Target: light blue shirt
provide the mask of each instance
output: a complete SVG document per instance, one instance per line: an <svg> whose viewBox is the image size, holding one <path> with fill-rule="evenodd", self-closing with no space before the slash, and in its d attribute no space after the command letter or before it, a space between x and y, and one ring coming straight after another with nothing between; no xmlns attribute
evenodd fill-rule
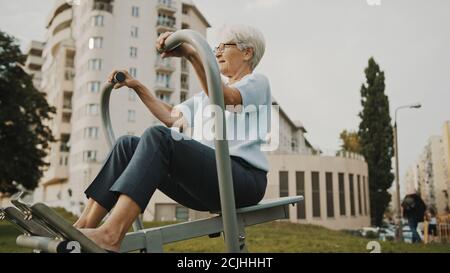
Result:
<svg viewBox="0 0 450 273"><path fill-rule="evenodd" d="M242 99L242 105L239 112L225 110L226 129L230 155L240 157L255 167L265 171L269 170L268 161L261 147L266 141L270 130L271 114L271 93L269 81L264 75L254 72L245 76L240 80L230 85L240 91ZM184 118L187 120L188 126L194 129L191 138L214 149L214 128L213 114L214 112L208 96L204 92L200 92L179 105L175 106L176 109L183 113Z"/></svg>

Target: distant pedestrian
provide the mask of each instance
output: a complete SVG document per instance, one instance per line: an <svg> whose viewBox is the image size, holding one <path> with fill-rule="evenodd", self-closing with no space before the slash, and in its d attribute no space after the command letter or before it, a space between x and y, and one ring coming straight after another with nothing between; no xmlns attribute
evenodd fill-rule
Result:
<svg viewBox="0 0 450 273"><path fill-rule="evenodd" d="M412 243L421 242L420 234L417 232L418 223L423 222L426 209L426 205L418 194L415 193L413 194L406 195L402 203L403 213L403 217L408 220L408 224L411 230L412 234Z"/></svg>
<svg viewBox="0 0 450 273"><path fill-rule="evenodd" d="M425 215L425 218L428 223L428 242L433 242L437 241L437 225L436 210L432 207L430 207L427 211Z"/></svg>

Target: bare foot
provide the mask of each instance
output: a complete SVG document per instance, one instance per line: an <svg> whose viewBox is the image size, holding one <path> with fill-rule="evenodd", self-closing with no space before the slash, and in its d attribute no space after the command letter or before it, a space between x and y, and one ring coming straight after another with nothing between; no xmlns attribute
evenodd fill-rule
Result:
<svg viewBox="0 0 450 273"><path fill-rule="evenodd" d="M120 248L120 242L115 235L99 228L95 229L85 229L81 228L83 229L79 229L82 233L94 242L103 249L112 251L117 252L119 252Z"/></svg>
<svg viewBox="0 0 450 273"><path fill-rule="evenodd" d="M74 227L78 229L82 229L85 228L86 224L86 221L84 219L80 218L73 224Z"/></svg>

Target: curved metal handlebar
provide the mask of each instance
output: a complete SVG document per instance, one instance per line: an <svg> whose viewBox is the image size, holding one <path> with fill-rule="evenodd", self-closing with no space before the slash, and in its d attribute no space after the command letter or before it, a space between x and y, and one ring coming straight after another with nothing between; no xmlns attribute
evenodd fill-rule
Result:
<svg viewBox="0 0 450 273"><path fill-rule="evenodd" d="M101 96L101 112L103 132L104 132L109 150L111 150L116 140L111 121L109 108L110 102L110 96L114 86L118 82L122 82L125 78L121 80L119 77L115 77L117 81L112 83L107 83L103 88ZM133 230L136 231L144 229L144 226L141 219L137 218L133 224ZM120 72L115 75L120 73Z"/></svg>
<svg viewBox="0 0 450 273"><path fill-rule="evenodd" d="M206 75L210 101L214 105L218 105L222 110L222 115L215 115L215 128L222 128L222 136L220 130L215 130L215 152L220 194L223 223L226 245L229 252L235 253L240 252L238 227L236 213L231 167L231 163L226 135L226 130L224 110L224 102L221 77L219 68L214 55L210 47L204 38L197 32L190 30L181 30L174 33L166 39L163 51L170 51L183 43L187 43L194 47L199 55L204 67ZM116 140L112 129L109 111L109 99L113 84L108 84L104 88L101 100L103 127L110 148Z"/></svg>

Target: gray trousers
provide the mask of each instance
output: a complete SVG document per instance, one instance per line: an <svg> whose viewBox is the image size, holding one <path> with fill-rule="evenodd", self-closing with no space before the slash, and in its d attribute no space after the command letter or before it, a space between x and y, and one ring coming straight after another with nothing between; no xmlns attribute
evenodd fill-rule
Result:
<svg viewBox="0 0 450 273"><path fill-rule="evenodd" d="M85 192L86 196L93 199L108 211L112 209L121 194L125 194L137 203L143 212L155 191L159 190L183 206L200 211L219 211L221 206L220 202L219 189L214 148L213 149L194 140L175 140L172 136L172 130L163 126L155 126L147 129L141 137L127 136L120 137L111 151L99 173ZM254 167L239 157L232 156L231 161L236 207L243 207L256 204L263 198L267 184L267 172Z"/></svg>

